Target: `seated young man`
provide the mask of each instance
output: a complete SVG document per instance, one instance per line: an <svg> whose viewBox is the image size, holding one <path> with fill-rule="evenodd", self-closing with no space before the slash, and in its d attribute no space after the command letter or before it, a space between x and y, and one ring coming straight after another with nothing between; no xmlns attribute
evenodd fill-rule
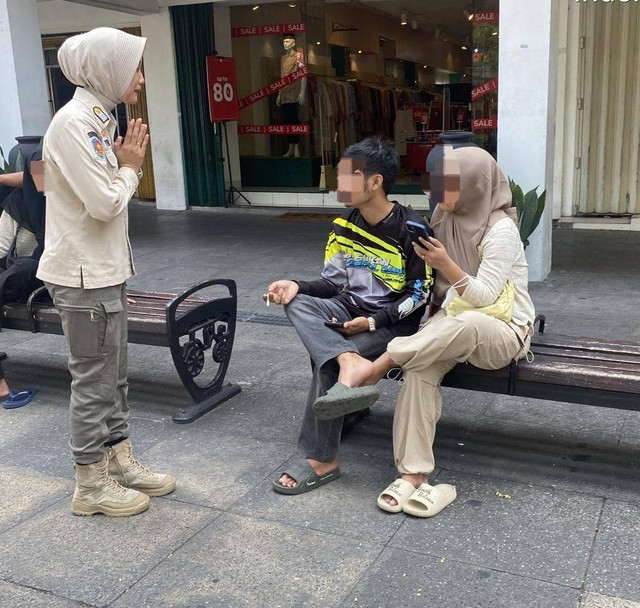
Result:
<svg viewBox="0 0 640 608"><path fill-rule="evenodd" d="M304 456L272 483L275 491L286 494L298 494L314 489L339 477L337 455L344 416L325 421L314 404L329 391L338 392L349 400L362 399L364 404L377 398L377 389L372 386L359 387L365 360L383 352L393 337L410 335L416 332L430 297L435 275L415 253L405 223L409 220L427 226L419 214L387 198L398 173L399 157L392 143L374 136L348 147L338 166L338 198L350 211L347 216L334 220L325 253L325 265L320 279L313 281L278 280L270 285L264 299L285 306L285 312L310 354L313 375L299 437L299 446ZM336 328L325 326L326 321L336 321L341 325Z"/></svg>

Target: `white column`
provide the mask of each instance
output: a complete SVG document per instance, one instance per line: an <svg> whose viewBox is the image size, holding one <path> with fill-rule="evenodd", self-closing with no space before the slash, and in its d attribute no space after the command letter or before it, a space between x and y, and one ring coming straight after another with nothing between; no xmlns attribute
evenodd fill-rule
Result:
<svg viewBox="0 0 640 608"><path fill-rule="evenodd" d="M553 0L500 0L498 150L498 162L505 174L515 180L526 191L536 186L540 186L538 193L552 185L553 153L553 130L556 63L555 51L551 48L555 41L552 31ZM529 277L531 281L543 281L551 269L552 237L552 198L548 192L546 208L538 228L530 238L530 245L527 249L527 257L530 268Z"/></svg>
<svg viewBox="0 0 640 608"><path fill-rule="evenodd" d="M0 0L0 77L2 101L0 115L0 143L5 153L16 144L15 137L25 135L44 135L50 121L50 115L43 54L35 0Z"/></svg>
<svg viewBox="0 0 640 608"><path fill-rule="evenodd" d="M230 6L214 6L214 26L215 48L219 56L232 57L232 47L230 13ZM226 163L231 163L231 167L234 187L239 188L241 181L239 151L237 128L237 122L229 122L227 125L227 131L229 139L229 151L230 159L226 158L226 147L223 140L223 153L226 159L224 181L227 188L229 184L228 170ZM238 66L236 66L236 72L238 72Z"/></svg>
<svg viewBox="0 0 640 608"><path fill-rule="evenodd" d="M153 159L156 195L156 205L158 209L185 210L187 206L184 179L184 171L182 145L173 39L170 18L168 9L163 9L160 13L140 16L142 35L148 38L144 56L145 74L150 137Z"/></svg>

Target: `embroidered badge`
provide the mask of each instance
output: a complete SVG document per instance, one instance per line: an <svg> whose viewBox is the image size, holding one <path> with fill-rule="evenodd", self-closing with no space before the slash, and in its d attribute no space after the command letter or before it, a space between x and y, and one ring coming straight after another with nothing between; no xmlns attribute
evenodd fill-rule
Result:
<svg viewBox="0 0 640 608"><path fill-rule="evenodd" d="M108 138L108 134L106 130L102 129L104 130L101 130L101 136L105 146L109 148L111 145L110 139Z"/></svg>
<svg viewBox="0 0 640 608"><path fill-rule="evenodd" d="M109 122L109 118L102 108L98 106L94 106L93 109L94 114L104 123L108 123Z"/></svg>
<svg viewBox="0 0 640 608"><path fill-rule="evenodd" d="M99 135L94 131L89 131L87 134L89 138L90 145L93 153L96 159L102 162L106 162L106 158L104 146L103 142Z"/></svg>

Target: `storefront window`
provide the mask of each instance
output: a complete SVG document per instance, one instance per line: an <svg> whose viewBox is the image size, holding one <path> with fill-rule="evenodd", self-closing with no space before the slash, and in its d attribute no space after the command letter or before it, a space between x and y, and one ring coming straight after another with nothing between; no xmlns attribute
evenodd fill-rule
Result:
<svg viewBox="0 0 640 608"><path fill-rule="evenodd" d="M498 55L499 23L498 0L475 0L474 5L473 30L472 43L473 47L472 64L472 128L475 134L474 139L475 143L490 152L495 157L497 153L498 80Z"/></svg>
<svg viewBox="0 0 640 608"><path fill-rule="evenodd" d="M399 191L419 193L424 182L426 156L442 130L474 130L478 143L493 153L495 149L495 119L497 115L497 91L474 91L497 74L497 24L474 20L474 14L497 10L498 0L449 0L445 9L430 2L414 2L410 13L405 0L346 2L308 0L231 7L232 39L241 109L239 127L243 187L303 190L336 189L334 167L346 146L374 133L394 140L403 160L402 173L398 182Z"/></svg>

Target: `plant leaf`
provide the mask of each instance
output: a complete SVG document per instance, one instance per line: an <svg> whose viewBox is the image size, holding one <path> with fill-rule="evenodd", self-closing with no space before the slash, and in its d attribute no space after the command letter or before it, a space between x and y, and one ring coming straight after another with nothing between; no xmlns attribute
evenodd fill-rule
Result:
<svg viewBox="0 0 640 608"><path fill-rule="evenodd" d="M534 222L538 207L538 201L537 190L538 186L525 194L524 201L523 211L520 219L519 225L520 231L520 236L523 243L528 240L529 237L535 228Z"/></svg>
<svg viewBox="0 0 640 608"><path fill-rule="evenodd" d="M516 206L518 217L521 217L524 205L524 196L521 187L516 184L513 180L509 179L509 183L512 194L512 206Z"/></svg>

